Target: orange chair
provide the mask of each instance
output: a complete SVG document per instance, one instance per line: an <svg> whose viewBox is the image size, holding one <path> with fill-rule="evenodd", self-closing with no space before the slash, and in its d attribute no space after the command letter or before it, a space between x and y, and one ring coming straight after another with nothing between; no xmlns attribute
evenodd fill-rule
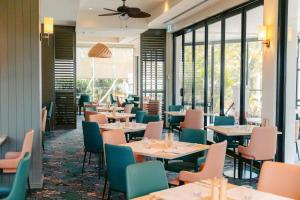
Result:
<svg viewBox="0 0 300 200"><path fill-rule="evenodd" d="M46 127L47 113L46 107L45 106L42 110L42 125L41 129L42 135L42 147L43 151L45 151L44 142L44 135L46 131Z"/></svg>
<svg viewBox="0 0 300 200"><path fill-rule="evenodd" d="M5 155L5 159L0 160L0 169L2 169L3 173L16 173L17 168L20 161L21 160L24 158L25 153L31 153L32 151L33 138L34 134L34 130L31 129L26 133L23 144L22 151L20 152L7 152Z"/></svg>
<svg viewBox="0 0 300 200"><path fill-rule="evenodd" d="M295 165L283 163L273 162L265 162L262 167L257 188L260 191L271 193L282 196L294 199L300 199L300 188L299 190L300 182L300 167L299 165Z"/></svg>
<svg viewBox="0 0 300 200"><path fill-rule="evenodd" d="M151 139L155 139L159 140L162 139L163 125L163 121L159 121L157 122L150 122L147 124L145 132L144 137Z"/></svg>
<svg viewBox="0 0 300 200"><path fill-rule="evenodd" d="M179 174L179 181L182 182L186 183L195 182L207 179L210 179L215 177L220 178L223 176L223 172L225 159L227 143L227 141L224 141L224 142L212 144L209 149L206 159L205 163L201 171L195 173L193 172L185 171L181 171Z"/></svg>
<svg viewBox="0 0 300 200"><path fill-rule="evenodd" d="M86 120L89 122L97 122L99 124L104 124L108 123L108 119L107 119L106 115L102 114L89 114L91 115L87 115Z"/></svg>
<svg viewBox="0 0 300 200"><path fill-rule="evenodd" d="M190 109L186 111L186 115L184 121L180 123L180 127L181 129L185 128L196 129L203 129L204 127L204 114L203 110L199 109Z"/></svg>
<svg viewBox="0 0 300 200"><path fill-rule="evenodd" d="M245 147L246 146L238 146L238 151L240 155L243 159L250 160L250 182L251 184L252 176L252 168L253 162L254 160L259 161L269 161L274 159L276 153L277 135L277 128L275 127L256 127L258 128L254 128L252 132L250 141L249 146Z"/></svg>
<svg viewBox="0 0 300 200"><path fill-rule="evenodd" d="M100 114L98 112L94 111L85 110L84 113L84 117L86 122L88 119L89 115L93 115Z"/></svg>

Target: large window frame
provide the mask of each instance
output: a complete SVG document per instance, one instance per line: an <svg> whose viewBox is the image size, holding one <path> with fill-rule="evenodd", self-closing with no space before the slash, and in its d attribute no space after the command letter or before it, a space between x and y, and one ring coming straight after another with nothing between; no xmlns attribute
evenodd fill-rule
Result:
<svg viewBox="0 0 300 200"><path fill-rule="evenodd" d="M194 24L190 26L178 31L173 34L173 43L175 47L175 43L176 37L182 35L183 39L182 45L184 48L184 34L188 32L192 31L194 36L192 44L195 49L195 31L200 28L205 28L205 66L204 101L204 112L208 111L208 57L208 51L209 53L208 44L208 26L212 24L217 22L221 22L221 53L220 70L221 74L220 81L220 106L219 115L225 115L224 104L224 95L225 58L225 42L226 19L227 19L233 16L241 14L241 40L240 79L240 99L239 124L246 124L245 113L245 97L246 84L247 56L247 42L246 38L247 34L247 11L263 5L263 0L255 0L253 1L244 3L235 7L201 21ZM176 95L176 88L177 90L176 78L173 78L173 105L176 101L176 98L181 98ZM173 49L173 77L176 77L176 48ZM193 87L193 101L192 108L195 108L195 82L194 80ZM193 67L195 67L195 55L193 55ZM195 78L195 72L193 75L193 81ZM184 50L183 52L183 58L184 56ZM207 120L204 121L207 123Z"/></svg>

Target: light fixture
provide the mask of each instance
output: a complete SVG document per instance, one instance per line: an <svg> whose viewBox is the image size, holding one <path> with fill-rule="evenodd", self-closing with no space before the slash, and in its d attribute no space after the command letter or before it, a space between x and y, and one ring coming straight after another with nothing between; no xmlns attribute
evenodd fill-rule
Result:
<svg viewBox="0 0 300 200"><path fill-rule="evenodd" d="M123 14L119 15L119 19L123 21L130 19L129 18L128 14L126 13L121 13Z"/></svg>
<svg viewBox="0 0 300 200"><path fill-rule="evenodd" d="M99 43L97 44L91 48L89 52L88 51L88 56L94 58L111 58L112 56L112 54L110 50L106 45Z"/></svg>
<svg viewBox="0 0 300 200"><path fill-rule="evenodd" d="M49 43L50 35L54 33L54 19L51 17L44 17L43 30L42 35L41 33L41 38L43 39L47 39L48 41L48 45L49 47Z"/></svg>
<svg viewBox="0 0 300 200"><path fill-rule="evenodd" d="M89 10L93 10L92 6L91 8L90 6Z"/></svg>
<svg viewBox="0 0 300 200"><path fill-rule="evenodd" d="M263 42L263 44L267 45L265 46L269 48L270 46L270 39L268 37L268 30L267 26L263 25L260 25L258 28L258 40Z"/></svg>

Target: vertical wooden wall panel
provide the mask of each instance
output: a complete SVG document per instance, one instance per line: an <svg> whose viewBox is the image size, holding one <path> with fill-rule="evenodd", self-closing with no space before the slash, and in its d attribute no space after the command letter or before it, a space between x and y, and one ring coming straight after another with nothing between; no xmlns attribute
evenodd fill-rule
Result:
<svg viewBox="0 0 300 200"><path fill-rule="evenodd" d="M7 135L9 138L1 148L0 155L2 157L6 151L20 151L22 146L25 134L31 127L35 130L31 168L31 183L33 187L41 187L42 179L41 144L40 130L41 122L41 79L40 56L39 25L39 0L0 0L0 91L0 133ZM8 179L1 179L5 181Z"/></svg>

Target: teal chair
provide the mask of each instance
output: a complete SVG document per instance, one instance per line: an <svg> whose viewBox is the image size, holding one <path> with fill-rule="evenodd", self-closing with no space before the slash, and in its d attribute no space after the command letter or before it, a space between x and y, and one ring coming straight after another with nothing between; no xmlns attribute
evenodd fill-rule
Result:
<svg viewBox="0 0 300 200"><path fill-rule="evenodd" d="M54 103L51 101L48 106L47 111L47 115L48 129L50 132L52 130L52 126L51 121L53 113L53 111Z"/></svg>
<svg viewBox="0 0 300 200"><path fill-rule="evenodd" d="M239 146L239 142L236 137L230 137L214 132L214 136L213 138L216 143L219 143L224 141L227 140L227 148L232 149L234 153L238 147ZM215 126L219 126L234 125L235 123L235 118L232 116L215 116L214 123ZM236 167L236 162L235 153L234 154L234 177L235 179Z"/></svg>
<svg viewBox="0 0 300 200"><path fill-rule="evenodd" d="M126 172L127 197L127 199L131 199L147 195L150 193L170 188L169 187L168 182L164 168L162 163L158 161L150 161L148 162L147 162L136 164L131 165L127 167Z"/></svg>
<svg viewBox="0 0 300 200"><path fill-rule="evenodd" d="M142 108L137 107L133 107L131 111L132 114L137 114L138 111L142 111Z"/></svg>
<svg viewBox="0 0 300 200"><path fill-rule="evenodd" d="M160 121L160 119L159 115L153 115L145 114L143 118L143 122L144 124L148 124L150 122L155 122Z"/></svg>
<svg viewBox="0 0 300 200"><path fill-rule="evenodd" d="M107 179L109 183L109 190L108 199L110 199L111 195L111 191L115 191L119 192L126 193L126 167L130 165L135 163L135 159L131 148L129 147L112 145L110 144L105 144L106 166L107 164L107 175L105 179L105 181L102 200L103 199L104 199L107 183Z"/></svg>
<svg viewBox="0 0 300 200"><path fill-rule="evenodd" d="M91 101L91 97L90 96L86 94L84 94L80 95L80 96L78 104L79 110L79 115L81 115L81 108L85 107L84 106L84 103L87 103Z"/></svg>
<svg viewBox="0 0 300 200"><path fill-rule="evenodd" d="M145 111L137 111L136 114L136 118L135 116L136 120L136 123L143 123L144 116L148 113Z"/></svg>
<svg viewBox="0 0 300 200"><path fill-rule="evenodd" d="M169 116L168 120L169 124L169 128L172 132L173 130L173 128L179 126L181 121L182 123L184 120L184 116ZM182 110L183 108L183 106L181 105L170 105L169 107L169 111L176 111L178 112Z"/></svg>
<svg viewBox="0 0 300 200"><path fill-rule="evenodd" d="M117 103L117 99L116 101L114 97L111 93L110 95L110 99L111 105L113 105Z"/></svg>
<svg viewBox="0 0 300 200"><path fill-rule="evenodd" d="M141 140L143 138L144 134L145 131L140 131L136 132L133 132L129 134L129 140ZM139 111L136 111L136 115L135 119L136 123L143 123L144 116L148 113L146 112L141 110L137 110Z"/></svg>
<svg viewBox="0 0 300 200"><path fill-rule="evenodd" d="M179 173L179 172L183 170L188 171L198 171L201 164L205 162L205 152L199 152L194 154L182 157L177 160L166 162L165 166L166 170ZM207 142L207 132L204 130L190 129L186 128L182 130L182 134L180 140L180 141L184 142L202 144L206 144Z"/></svg>
<svg viewBox="0 0 300 200"><path fill-rule="evenodd" d="M29 178L30 166L30 161L31 155L30 153L26 153L24 157L19 163L14 180L13 184L11 188L8 188L0 187L0 199L7 200L25 200L27 182Z"/></svg>
<svg viewBox="0 0 300 200"><path fill-rule="evenodd" d="M90 153L90 156L93 153L98 155L98 162L99 172L98 170L99 176L99 180L100 178L100 171L102 167L103 169L103 153L104 155L103 148L103 141L102 137L100 133L100 129L98 123L94 122L88 122L82 121L83 134L84 144L84 156L82 168L82 172L83 174L84 170L86 158L87 153ZM102 165L101 163L102 161Z"/></svg>

